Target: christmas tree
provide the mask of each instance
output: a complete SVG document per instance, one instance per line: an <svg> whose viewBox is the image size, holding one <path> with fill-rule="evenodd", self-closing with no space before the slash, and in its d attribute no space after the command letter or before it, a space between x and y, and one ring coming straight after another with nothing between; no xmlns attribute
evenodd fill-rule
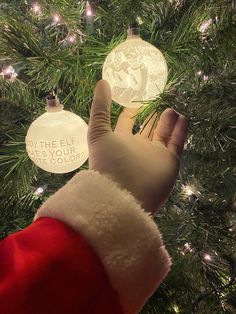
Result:
<svg viewBox="0 0 236 314"><path fill-rule="evenodd" d="M186 313L236 313L236 272L235 239L236 230L235 175L234 171L235 147L234 131L236 119L235 103L236 95L235 83L236 75L236 29L235 24L236 2L231 0L96 0L92 1L54 0L50 1L5 0L0 2L0 140L1 144L0 159L0 195L1 199L0 234L2 238L29 225L36 211L45 199L65 184L76 173L55 174L44 171L31 162L26 152L25 141L27 130L34 119L44 112L45 97L55 91L67 110L72 111L88 122L90 109L95 83L101 76L102 65L109 52L125 39L129 24L135 22L139 24L141 37L162 51L168 64L168 82L163 93L140 109L134 132L138 130L146 117L156 110L158 115L169 106L190 118L188 137L183 154L181 171L169 200L155 218L162 233L173 262L172 270L166 279L149 301L141 313ZM113 103L111 118L114 125L123 107ZM87 169L89 164L85 163L80 169Z"/></svg>

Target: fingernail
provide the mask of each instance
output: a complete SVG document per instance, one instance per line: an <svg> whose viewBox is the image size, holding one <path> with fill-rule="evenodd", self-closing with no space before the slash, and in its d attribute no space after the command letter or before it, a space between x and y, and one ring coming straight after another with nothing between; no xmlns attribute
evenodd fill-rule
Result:
<svg viewBox="0 0 236 314"><path fill-rule="evenodd" d="M178 112L174 109L173 109L178 116L181 114Z"/></svg>
<svg viewBox="0 0 236 314"><path fill-rule="evenodd" d="M165 112L167 112L171 114L175 114L173 115L177 116L175 115L179 116L179 114L175 109L171 108L167 108L166 110L165 108Z"/></svg>
<svg viewBox="0 0 236 314"><path fill-rule="evenodd" d="M186 120L188 123L190 120L190 118L181 114L180 113L179 118Z"/></svg>

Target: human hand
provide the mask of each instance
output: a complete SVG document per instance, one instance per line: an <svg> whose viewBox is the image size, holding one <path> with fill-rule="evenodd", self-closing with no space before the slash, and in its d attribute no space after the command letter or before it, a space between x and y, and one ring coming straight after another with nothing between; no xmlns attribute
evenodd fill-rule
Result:
<svg viewBox="0 0 236 314"><path fill-rule="evenodd" d="M106 81L100 79L95 89L94 98L91 110L88 135L89 153L89 168L106 175L126 189L140 202L145 210L154 214L160 207L168 197L173 187L179 171L179 159L181 155L187 131L187 119L170 108L165 110L161 115L156 128L152 130L155 116L150 120L141 134L132 135L132 129L135 122L135 116L138 112L138 109L131 109L125 108L119 117L114 133L111 128L110 119L111 93L109 85Z"/></svg>

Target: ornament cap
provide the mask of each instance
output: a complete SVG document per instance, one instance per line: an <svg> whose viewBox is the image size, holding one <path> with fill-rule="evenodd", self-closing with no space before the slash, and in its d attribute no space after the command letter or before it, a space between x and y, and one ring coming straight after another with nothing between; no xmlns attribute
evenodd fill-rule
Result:
<svg viewBox="0 0 236 314"><path fill-rule="evenodd" d="M139 39L140 35L140 30L139 26L137 22L133 22L135 23L131 23L128 28L127 33L127 39L133 37L138 37Z"/></svg>
<svg viewBox="0 0 236 314"><path fill-rule="evenodd" d="M52 112L59 111L63 110L64 107L60 102L57 96L58 95L48 95L46 98L46 105L45 109L48 111Z"/></svg>

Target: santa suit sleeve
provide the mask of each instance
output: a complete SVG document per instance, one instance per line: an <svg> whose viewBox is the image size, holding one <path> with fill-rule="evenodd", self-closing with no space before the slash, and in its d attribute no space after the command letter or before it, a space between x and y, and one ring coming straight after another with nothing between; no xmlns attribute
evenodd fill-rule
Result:
<svg viewBox="0 0 236 314"><path fill-rule="evenodd" d="M160 234L156 225L151 218L128 191L122 189L114 182L107 177L93 171L82 171L77 174L61 189L49 198L38 211L32 224L25 229L8 237L0 242L0 313L10 314L134 314L139 312L145 303L168 273L170 266L170 259L163 245Z"/></svg>

